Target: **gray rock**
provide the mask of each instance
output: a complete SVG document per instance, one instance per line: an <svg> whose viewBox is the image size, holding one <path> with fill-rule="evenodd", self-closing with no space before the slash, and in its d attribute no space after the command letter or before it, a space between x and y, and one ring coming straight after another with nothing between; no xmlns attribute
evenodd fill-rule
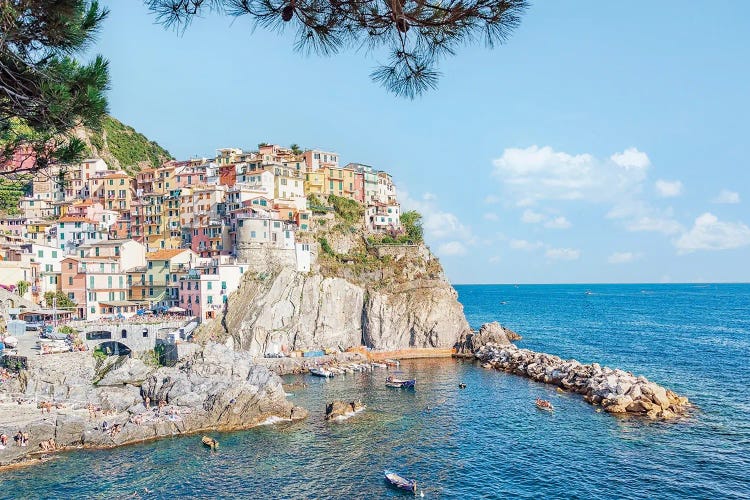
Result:
<svg viewBox="0 0 750 500"><path fill-rule="evenodd" d="M156 367L149 367L144 362L139 359L126 359L122 365L115 369L108 371L102 379L97 382L97 386L119 386L128 384L131 385L140 386L156 369Z"/></svg>

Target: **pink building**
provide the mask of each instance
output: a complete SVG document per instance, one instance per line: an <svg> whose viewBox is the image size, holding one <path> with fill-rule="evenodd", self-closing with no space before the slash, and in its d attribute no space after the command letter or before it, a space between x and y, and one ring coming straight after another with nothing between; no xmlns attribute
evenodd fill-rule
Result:
<svg viewBox="0 0 750 500"><path fill-rule="evenodd" d="M101 221L104 208L102 204L89 199L75 202L68 207L66 215L73 217L80 217L96 221Z"/></svg>

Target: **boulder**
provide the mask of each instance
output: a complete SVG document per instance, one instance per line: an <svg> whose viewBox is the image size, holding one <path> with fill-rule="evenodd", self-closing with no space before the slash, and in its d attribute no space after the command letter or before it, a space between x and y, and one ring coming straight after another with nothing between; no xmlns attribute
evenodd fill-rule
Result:
<svg viewBox="0 0 750 500"><path fill-rule="evenodd" d="M364 409L364 404L360 401L356 401L347 403L338 400L326 405L326 411L325 420L329 420L347 418Z"/></svg>
<svg viewBox="0 0 750 500"><path fill-rule="evenodd" d="M156 367L149 367L144 362L139 359L128 359L118 367L109 371L97 382L97 386L120 386L128 384L136 386L140 386L156 369Z"/></svg>

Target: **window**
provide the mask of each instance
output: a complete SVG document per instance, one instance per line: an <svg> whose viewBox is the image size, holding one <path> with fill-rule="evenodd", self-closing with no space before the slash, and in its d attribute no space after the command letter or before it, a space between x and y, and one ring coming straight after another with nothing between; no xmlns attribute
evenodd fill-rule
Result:
<svg viewBox="0 0 750 500"><path fill-rule="evenodd" d="M153 296L154 294L153 288L149 288L149 296Z"/></svg>
<svg viewBox="0 0 750 500"><path fill-rule="evenodd" d="M69 292L68 294L68 298L71 300L74 300L75 298L75 294L73 292Z"/></svg>
<svg viewBox="0 0 750 500"><path fill-rule="evenodd" d="M221 289L226 290L227 288L227 286L226 281L222 281L221 284Z"/></svg>
<svg viewBox="0 0 750 500"><path fill-rule="evenodd" d="M60 239L63 239L63 241L65 237L64 233L60 233Z"/></svg>
<svg viewBox="0 0 750 500"><path fill-rule="evenodd" d="M38 250L38 252L37 253L39 258L43 258L44 257L43 250Z"/></svg>
<svg viewBox="0 0 750 500"><path fill-rule="evenodd" d="M69 276L68 281L68 285L73 285L73 277L71 276Z"/></svg>
<svg viewBox="0 0 750 500"><path fill-rule="evenodd" d="M57 251L54 250L50 253L52 253L52 258L57 258Z"/></svg>
<svg viewBox="0 0 750 500"><path fill-rule="evenodd" d="M148 338L148 330L147 328L143 328L142 333L142 337L144 338Z"/></svg>
<svg viewBox="0 0 750 500"><path fill-rule="evenodd" d="M104 263L100 263L99 270L99 272L104 273Z"/></svg>
<svg viewBox="0 0 750 500"><path fill-rule="evenodd" d="M207 282L207 290L212 290L212 282L208 281L210 282Z"/></svg>
<svg viewBox="0 0 750 500"><path fill-rule="evenodd" d="M127 331L126 329L122 329L121 333L121 337L122 339L126 339L127 337Z"/></svg>
<svg viewBox="0 0 750 500"><path fill-rule="evenodd" d="M89 279L89 288L94 288L94 276L90 276Z"/></svg>
<svg viewBox="0 0 750 500"><path fill-rule="evenodd" d="M256 238L256 231L251 231L251 238Z"/></svg>
<svg viewBox="0 0 750 500"><path fill-rule="evenodd" d="M207 302L208 304L212 304L213 302L213 296L209 295L207 297Z"/></svg>
<svg viewBox="0 0 750 500"><path fill-rule="evenodd" d="M150 261L148 263L148 269L152 269L153 265L153 263L154 262Z"/></svg>

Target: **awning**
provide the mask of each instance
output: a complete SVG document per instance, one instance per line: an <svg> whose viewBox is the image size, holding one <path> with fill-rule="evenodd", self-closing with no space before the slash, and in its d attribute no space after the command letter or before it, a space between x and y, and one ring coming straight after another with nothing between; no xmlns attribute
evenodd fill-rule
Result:
<svg viewBox="0 0 750 500"><path fill-rule="evenodd" d="M168 308L167 312L174 313L182 313L186 312L186 309L179 307L175 306Z"/></svg>
<svg viewBox="0 0 750 500"><path fill-rule="evenodd" d="M147 302L125 301L100 301L100 304L105 306L120 307L135 306L139 306L147 304Z"/></svg>

